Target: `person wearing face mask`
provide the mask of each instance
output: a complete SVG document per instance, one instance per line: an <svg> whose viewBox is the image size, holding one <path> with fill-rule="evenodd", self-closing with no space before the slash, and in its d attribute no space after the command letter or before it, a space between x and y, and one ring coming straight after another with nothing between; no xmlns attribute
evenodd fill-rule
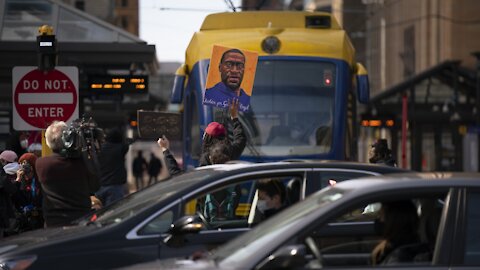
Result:
<svg viewBox="0 0 480 270"><path fill-rule="evenodd" d="M265 179L261 180L257 183L258 197L257 207L259 211L263 213L264 218L268 218L279 212L287 207L286 202L286 192L284 184L280 180L274 179Z"/></svg>

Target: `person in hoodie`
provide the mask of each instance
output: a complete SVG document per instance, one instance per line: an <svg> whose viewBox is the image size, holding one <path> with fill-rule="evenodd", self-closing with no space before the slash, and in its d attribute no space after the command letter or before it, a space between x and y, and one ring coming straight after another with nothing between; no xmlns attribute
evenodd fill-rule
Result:
<svg viewBox="0 0 480 270"><path fill-rule="evenodd" d="M229 110L230 116L230 120L233 125L233 139L229 139L227 130L223 124L216 122L211 122L206 128L203 136L202 147L202 151L201 156L199 162L199 166L204 166L213 164L209 158L210 154L210 148L216 143L220 141L224 141L228 148L229 156L229 160L235 160L239 159L246 145L246 136L242 125L238 118L238 109L239 103L238 99L233 101L230 105Z"/></svg>

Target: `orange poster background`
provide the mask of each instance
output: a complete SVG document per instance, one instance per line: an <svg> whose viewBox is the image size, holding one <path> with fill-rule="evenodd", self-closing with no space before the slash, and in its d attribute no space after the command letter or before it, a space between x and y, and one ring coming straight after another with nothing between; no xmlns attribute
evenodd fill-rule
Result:
<svg viewBox="0 0 480 270"><path fill-rule="evenodd" d="M238 49L244 53L246 59L245 62L245 68L242 82L241 87L245 92L246 94L251 96L252 92L256 69L258 59L258 55L256 52L244 50L239 48L234 49ZM226 51L234 48L225 47L214 44L208 72L207 76L206 89L208 89L212 87L216 84L221 81L221 78L219 70L219 65L221 58L222 54Z"/></svg>

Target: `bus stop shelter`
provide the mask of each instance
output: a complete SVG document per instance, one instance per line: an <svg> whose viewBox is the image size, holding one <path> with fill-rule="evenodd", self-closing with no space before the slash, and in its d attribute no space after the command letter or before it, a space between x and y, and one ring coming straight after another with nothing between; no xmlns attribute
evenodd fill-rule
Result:
<svg viewBox="0 0 480 270"><path fill-rule="evenodd" d="M477 83L474 71L460 66L460 61L445 61L422 72L380 93L372 98L361 116L362 129L381 128L387 129L391 139L391 147L399 166L405 167L419 171L458 171L478 169L478 151L472 151L472 146L478 150L477 127L478 110L476 100ZM406 140L402 140L402 123L407 127ZM471 163L472 159L477 160L476 165Z"/></svg>

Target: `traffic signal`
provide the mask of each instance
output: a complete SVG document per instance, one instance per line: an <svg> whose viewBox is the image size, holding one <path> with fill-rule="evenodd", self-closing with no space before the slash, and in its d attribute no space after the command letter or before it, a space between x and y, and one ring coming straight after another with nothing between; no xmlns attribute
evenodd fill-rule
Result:
<svg viewBox="0 0 480 270"><path fill-rule="evenodd" d="M37 37L37 43L38 63L38 67L40 70L47 71L54 69L56 65L57 61L57 43L55 35L53 33L53 27L46 25L42 25L44 26L39 27L39 34Z"/></svg>

